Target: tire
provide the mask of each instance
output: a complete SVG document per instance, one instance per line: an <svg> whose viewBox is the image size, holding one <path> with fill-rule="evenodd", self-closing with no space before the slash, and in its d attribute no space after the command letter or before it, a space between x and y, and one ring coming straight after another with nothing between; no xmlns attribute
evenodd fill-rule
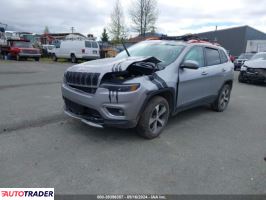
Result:
<svg viewBox="0 0 266 200"><path fill-rule="evenodd" d="M156 96L149 101L140 118L137 127L137 133L141 136L147 139L152 139L158 137L161 133L166 125L168 121L169 115L169 105L166 99L162 97L158 96Z"/></svg>
<svg viewBox="0 0 266 200"><path fill-rule="evenodd" d="M34 59L36 60L34 61L39 62L40 58L39 57Z"/></svg>
<svg viewBox="0 0 266 200"><path fill-rule="evenodd" d="M75 55L73 54L71 54L71 62L73 63L77 63L77 59Z"/></svg>
<svg viewBox="0 0 266 200"><path fill-rule="evenodd" d="M245 82L242 75L241 76L241 72L238 77L238 81L241 83L244 83Z"/></svg>
<svg viewBox="0 0 266 200"><path fill-rule="evenodd" d="M213 104L212 105L212 109L218 112L223 112L227 107L230 100L231 90L231 86L229 84L225 84L221 89L217 98Z"/></svg>
<svg viewBox="0 0 266 200"><path fill-rule="evenodd" d="M16 55L16 60L19 61L21 60L21 57L18 55Z"/></svg>
<svg viewBox="0 0 266 200"><path fill-rule="evenodd" d="M52 60L55 62L57 62L57 58L55 54L52 54Z"/></svg>

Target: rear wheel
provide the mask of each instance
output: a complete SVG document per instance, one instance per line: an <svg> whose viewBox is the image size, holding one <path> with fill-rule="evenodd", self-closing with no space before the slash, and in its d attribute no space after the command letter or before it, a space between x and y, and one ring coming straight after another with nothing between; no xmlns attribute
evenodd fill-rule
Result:
<svg viewBox="0 0 266 200"><path fill-rule="evenodd" d="M162 97L158 96L156 96L150 100L140 118L137 127L137 131L139 135L147 139L152 139L158 137L161 133L166 125L168 121L169 115L169 105L166 99Z"/></svg>
<svg viewBox="0 0 266 200"><path fill-rule="evenodd" d="M77 59L75 55L73 54L71 54L71 62L73 63L77 63Z"/></svg>
<svg viewBox="0 0 266 200"><path fill-rule="evenodd" d="M36 60L35 61L37 62L41 59L38 57L34 59Z"/></svg>
<svg viewBox="0 0 266 200"><path fill-rule="evenodd" d="M52 59L55 63L57 60L57 58L55 54L52 54Z"/></svg>
<svg viewBox="0 0 266 200"><path fill-rule="evenodd" d="M213 102L212 107L215 111L219 112L223 112L227 107L230 100L231 90L231 86L229 84L225 84L220 91L218 96L214 103Z"/></svg>

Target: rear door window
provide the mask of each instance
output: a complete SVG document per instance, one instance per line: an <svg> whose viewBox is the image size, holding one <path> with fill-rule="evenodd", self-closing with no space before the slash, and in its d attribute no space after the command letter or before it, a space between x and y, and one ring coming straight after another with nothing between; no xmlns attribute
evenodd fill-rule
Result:
<svg viewBox="0 0 266 200"><path fill-rule="evenodd" d="M206 62L207 66L209 66L221 64L220 55L218 49L209 48L205 48L206 58Z"/></svg>
<svg viewBox="0 0 266 200"><path fill-rule="evenodd" d="M87 48L91 48L92 46L91 42L89 41L85 41L85 47Z"/></svg>

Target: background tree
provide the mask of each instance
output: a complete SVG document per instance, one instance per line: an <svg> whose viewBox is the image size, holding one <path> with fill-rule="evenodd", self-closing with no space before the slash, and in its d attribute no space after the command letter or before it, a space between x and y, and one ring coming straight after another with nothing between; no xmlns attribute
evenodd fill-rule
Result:
<svg viewBox="0 0 266 200"><path fill-rule="evenodd" d="M129 11L130 15L133 25L133 29L137 31L140 35L145 36L146 33L150 31L154 31L155 29L155 24L157 20L158 17L157 0L137 0L133 1L131 8Z"/></svg>
<svg viewBox="0 0 266 200"><path fill-rule="evenodd" d="M126 34L124 22L124 16L123 12L122 7L119 0L117 0L114 7L110 17L111 17L111 21L109 29L109 32L111 36L113 42L118 44L121 39L126 37Z"/></svg>
<svg viewBox="0 0 266 200"><path fill-rule="evenodd" d="M101 37L101 41L104 42L108 42L109 41L109 37L107 32L105 27L103 30L103 32Z"/></svg>
<svg viewBox="0 0 266 200"><path fill-rule="evenodd" d="M49 30L48 26L45 26L44 33L49 33Z"/></svg>

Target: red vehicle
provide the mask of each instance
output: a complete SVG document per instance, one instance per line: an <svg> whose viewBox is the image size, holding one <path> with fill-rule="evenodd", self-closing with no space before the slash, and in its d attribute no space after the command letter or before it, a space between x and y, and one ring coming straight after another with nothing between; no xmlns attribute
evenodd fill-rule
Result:
<svg viewBox="0 0 266 200"><path fill-rule="evenodd" d="M36 60L34 61L39 61L40 57L41 57L40 50L36 48L34 48L28 40L24 40L20 39L21 40L8 40L6 46L2 46L1 49L1 55L9 57L14 58L19 61L20 60L22 59L33 58Z"/></svg>

